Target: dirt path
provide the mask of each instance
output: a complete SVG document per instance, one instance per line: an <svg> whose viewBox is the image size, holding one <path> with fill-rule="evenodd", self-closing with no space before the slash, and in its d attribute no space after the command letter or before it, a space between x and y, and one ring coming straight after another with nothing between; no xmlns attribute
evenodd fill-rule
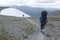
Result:
<svg viewBox="0 0 60 40"><path fill-rule="evenodd" d="M36 31L34 33L28 37L28 40L48 40L46 39L47 37L41 33L39 27L40 29L39 25L32 20L28 18L25 19L27 20L31 23L35 25L36 25L35 28Z"/></svg>
<svg viewBox="0 0 60 40"><path fill-rule="evenodd" d="M60 28L59 24L60 26L60 24L59 20L58 22L56 21L57 22L51 21L48 22L53 24L49 26L53 27L52 28L49 32L52 36L49 37L44 34L41 33L40 30L39 24L37 23L33 20L27 18L26 20L27 20L31 23L35 25L34 29L35 27L35 32L31 35L29 36L27 40L60 40L60 36L57 35L58 33L59 35L58 28L60 31L59 27ZM51 34L55 34L57 36L55 36ZM57 27L56 28L56 26L57 26ZM48 30L49 30L49 29L48 28ZM51 30L52 30L52 31L51 32ZM53 33L53 31L54 31L54 32Z"/></svg>
<svg viewBox="0 0 60 40"><path fill-rule="evenodd" d="M39 26L39 24L38 24L32 20L28 18L25 19L27 20L31 23L37 26L38 28Z"/></svg>

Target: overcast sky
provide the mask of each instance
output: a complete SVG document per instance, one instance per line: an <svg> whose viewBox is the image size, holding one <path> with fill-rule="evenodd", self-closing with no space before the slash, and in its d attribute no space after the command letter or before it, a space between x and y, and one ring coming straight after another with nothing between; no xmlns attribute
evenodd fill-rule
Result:
<svg viewBox="0 0 60 40"><path fill-rule="evenodd" d="M19 6L24 5L35 7L51 7L60 8L60 0L0 0L0 5L4 6L17 5Z"/></svg>

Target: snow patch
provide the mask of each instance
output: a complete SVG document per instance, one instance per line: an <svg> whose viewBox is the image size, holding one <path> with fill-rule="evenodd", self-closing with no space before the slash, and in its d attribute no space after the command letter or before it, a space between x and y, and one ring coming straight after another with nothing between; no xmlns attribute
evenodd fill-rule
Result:
<svg viewBox="0 0 60 40"><path fill-rule="evenodd" d="M8 8L3 10L2 10L0 14L1 15L12 16L19 17L23 17L24 14L24 17L31 17L31 16L21 11L14 8Z"/></svg>

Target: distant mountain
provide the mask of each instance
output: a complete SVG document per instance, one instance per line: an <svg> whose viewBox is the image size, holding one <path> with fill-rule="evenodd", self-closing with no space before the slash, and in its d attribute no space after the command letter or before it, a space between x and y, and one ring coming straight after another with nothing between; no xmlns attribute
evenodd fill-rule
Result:
<svg viewBox="0 0 60 40"><path fill-rule="evenodd" d="M45 10L41 8L37 8L26 6L12 6L12 7L22 11L26 13L31 16L39 16L41 12L41 11Z"/></svg>
<svg viewBox="0 0 60 40"><path fill-rule="evenodd" d="M10 8L8 7L1 7L0 5L0 11L6 8Z"/></svg>
<svg viewBox="0 0 60 40"><path fill-rule="evenodd" d="M52 17L56 16L59 16L60 18L60 10L55 10L57 11L49 12L48 16L52 16L50 17L54 16Z"/></svg>
<svg viewBox="0 0 60 40"><path fill-rule="evenodd" d="M31 16L39 16L42 11L47 10L49 12L55 11L56 10L60 10L56 8L41 8L35 7L23 6L10 6L12 7L22 11L26 13Z"/></svg>
<svg viewBox="0 0 60 40"><path fill-rule="evenodd" d="M49 13L52 13L50 15L60 16L60 10L57 10Z"/></svg>
<svg viewBox="0 0 60 40"><path fill-rule="evenodd" d="M56 14L60 14L60 10L55 10L57 11L50 12Z"/></svg>
<svg viewBox="0 0 60 40"><path fill-rule="evenodd" d="M60 9L56 8L42 8L44 9L48 11L49 12L51 12L55 11L60 10Z"/></svg>

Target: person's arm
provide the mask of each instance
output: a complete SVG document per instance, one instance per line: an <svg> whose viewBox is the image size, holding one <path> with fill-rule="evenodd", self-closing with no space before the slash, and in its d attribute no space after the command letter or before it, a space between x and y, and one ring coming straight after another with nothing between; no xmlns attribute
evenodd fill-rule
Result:
<svg viewBox="0 0 60 40"><path fill-rule="evenodd" d="M40 15L38 19L39 19L39 20L40 22L42 18L41 17Z"/></svg>
<svg viewBox="0 0 60 40"><path fill-rule="evenodd" d="M48 16L45 21L48 22Z"/></svg>

